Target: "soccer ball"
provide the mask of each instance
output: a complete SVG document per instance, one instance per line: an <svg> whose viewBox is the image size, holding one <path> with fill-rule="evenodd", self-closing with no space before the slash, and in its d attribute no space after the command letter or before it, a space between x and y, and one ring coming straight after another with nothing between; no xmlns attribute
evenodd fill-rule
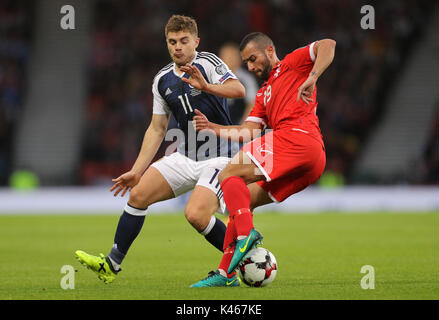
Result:
<svg viewBox="0 0 439 320"><path fill-rule="evenodd" d="M254 287L261 287L269 285L273 281L276 276L277 270L277 264L276 259L272 253L268 250L261 247L257 247L249 251L244 258L238 265L238 274L240 278L243 282L249 286Z"/></svg>

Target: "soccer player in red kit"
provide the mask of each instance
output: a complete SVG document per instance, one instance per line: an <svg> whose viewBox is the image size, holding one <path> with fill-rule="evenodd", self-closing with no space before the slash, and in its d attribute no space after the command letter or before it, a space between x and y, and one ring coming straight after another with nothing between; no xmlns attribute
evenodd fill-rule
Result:
<svg viewBox="0 0 439 320"><path fill-rule="evenodd" d="M255 105L245 122L239 126L224 126L212 123L200 112L196 110L197 116L193 117L196 130L212 130L217 136L226 137L232 140L242 140L246 136L251 139L219 174L218 178L230 217L224 241L224 254L216 272L210 272L208 277L196 283L191 287L233 286L230 280L235 274L235 269L249 250L261 243L262 235L254 229L252 209L273 202L281 202L291 195L299 192L315 182L323 173L326 162L325 150L317 116L316 83L320 76L332 62L335 52L335 41L330 39L319 40L288 53L282 61L277 56L273 42L267 35L258 32L247 35L242 41L240 47L241 57L249 71L265 81L256 96ZM271 127L272 131L256 138L258 132L267 126Z"/></svg>

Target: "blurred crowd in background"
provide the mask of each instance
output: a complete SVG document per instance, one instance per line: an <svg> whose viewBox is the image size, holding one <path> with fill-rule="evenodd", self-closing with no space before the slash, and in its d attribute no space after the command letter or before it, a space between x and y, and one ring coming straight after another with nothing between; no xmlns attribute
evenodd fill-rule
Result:
<svg viewBox="0 0 439 320"><path fill-rule="evenodd" d="M418 160L417 158L413 167L413 173L408 182L412 184L439 184L439 100L436 105L436 111L435 116L432 121L429 138L424 148L423 153Z"/></svg>
<svg viewBox="0 0 439 320"><path fill-rule="evenodd" d="M26 91L26 75L31 47L31 42L33 15L33 9L32 2L20 0L15 1L11 0L2 0L0 3L0 185L7 184L9 176L13 169L12 158L15 127L19 122L24 102Z"/></svg>
<svg viewBox="0 0 439 320"><path fill-rule="evenodd" d="M195 0L191 1L151 0L96 0L95 6L89 58L86 62L88 73L88 95L85 108L85 130L79 176L79 183L85 185L96 184L106 179L113 178L130 169L138 154L143 137L152 115L152 81L156 73L171 61L166 46L164 28L171 14L188 14L197 20L201 40L198 50L217 53L224 43L232 42L239 43L248 32L261 31L273 38L280 59L295 49L322 38L331 38L337 41L335 60L318 82L318 114L327 152L327 171L337 175L342 183L355 183L352 167L370 133L380 118L390 89L422 32L428 17L430 3L425 0L389 1L370 1L366 4L374 5L376 15L375 30L363 30L360 26L361 15L358 2L354 0L335 1L325 0L296 1L282 0L253 0L233 1ZM26 69L31 41L31 19L32 13L26 1L2 1L0 9L0 177L3 185L11 169L11 143L13 139L13 130L25 97ZM412 179L412 183L439 183L439 107L438 113L422 158L417 165L422 172ZM166 145L164 143L156 158L162 156Z"/></svg>

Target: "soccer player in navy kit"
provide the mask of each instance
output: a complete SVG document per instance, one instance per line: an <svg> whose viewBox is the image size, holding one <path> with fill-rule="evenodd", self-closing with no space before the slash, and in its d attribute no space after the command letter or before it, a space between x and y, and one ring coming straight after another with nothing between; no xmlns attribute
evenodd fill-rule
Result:
<svg viewBox="0 0 439 320"><path fill-rule="evenodd" d="M106 283L112 282L120 270L120 266L129 248L139 233L143 225L148 206L154 203L176 197L188 191L193 190L185 209L185 216L195 229L205 236L210 243L222 251L226 228L223 222L214 216L215 211L224 213L225 207L221 194L217 176L239 149L238 144L232 144L226 139L222 140L213 134L209 135L197 133L191 123L195 109L200 110L210 118L224 125L232 125L226 102L227 98L242 98L245 94L244 87L224 63L215 54L195 51L199 43L197 26L195 20L187 16L174 15L169 19L165 30L167 46L173 62L161 69L154 78L152 89L153 95L153 115L150 125L145 134L140 152L131 170L112 180L114 184L110 189L114 194L123 196L130 190L129 200L119 220L112 248L108 256L94 256L79 250L74 253L80 262L93 271ZM171 112L177 121L181 135L177 152L164 157L154 163L150 164L165 136Z"/></svg>

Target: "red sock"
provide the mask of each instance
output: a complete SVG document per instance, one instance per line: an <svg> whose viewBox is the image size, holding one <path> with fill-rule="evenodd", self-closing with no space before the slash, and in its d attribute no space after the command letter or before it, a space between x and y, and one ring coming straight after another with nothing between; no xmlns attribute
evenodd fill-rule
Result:
<svg viewBox="0 0 439 320"><path fill-rule="evenodd" d="M231 217L228 223L224 240L223 252L224 251L221 261L218 267L218 269L222 269L226 274L229 267L234 251L235 245L234 241L236 238L235 222ZM233 274L228 275L228 277L232 276L236 273L231 273Z"/></svg>
<svg viewBox="0 0 439 320"><path fill-rule="evenodd" d="M221 188L223 192L223 197L231 217L235 220L237 236L247 236L253 227L252 214L250 210L251 195L247 186L244 181L240 178L236 176L232 176L222 181Z"/></svg>
<svg viewBox="0 0 439 320"><path fill-rule="evenodd" d="M244 208L240 209L236 212L235 213L234 217L236 229L237 236L248 236L250 232L254 227L253 222L253 215L250 210L251 209Z"/></svg>
<svg viewBox="0 0 439 320"><path fill-rule="evenodd" d="M223 197L230 214L232 215L240 209L245 208L250 208L251 196L248 188L244 181L240 178L236 176L231 176L224 180L221 185L221 188L223 192Z"/></svg>

